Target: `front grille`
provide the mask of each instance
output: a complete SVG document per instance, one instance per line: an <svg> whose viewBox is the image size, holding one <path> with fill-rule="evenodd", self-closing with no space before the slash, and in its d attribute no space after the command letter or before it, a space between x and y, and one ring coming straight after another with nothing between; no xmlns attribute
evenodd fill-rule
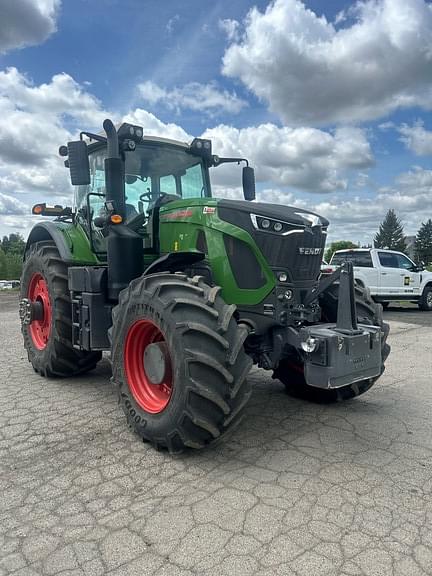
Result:
<svg viewBox="0 0 432 576"><path fill-rule="evenodd" d="M219 218L235 226L246 230L253 238L271 268L275 271L279 269L289 274L291 282L304 285L302 287L310 287L319 277L326 237L325 232L329 222L321 216L322 227L305 225L305 220L298 213L299 209L280 205L258 204L222 200L218 205L218 214ZM253 225L251 217L251 212L286 223L294 229L298 229L305 226L305 232L285 235L257 230ZM301 254L299 248L319 249L319 254Z"/></svg>
<svg viewBox="0 0 432 576"><path fill-rule="evenodd" d="M308 228L303 233L281 236L255 231L254 238L258 246L271 267L274 268L280 268L288 272L293 282L313 281L318 278L322 261L323 253L323 248L325 244L325 235L319 227L313 228ZM310 250L319 249L319 254L314 254L300 253L300 249L307 249L303 252L307 252Z"/></svg>

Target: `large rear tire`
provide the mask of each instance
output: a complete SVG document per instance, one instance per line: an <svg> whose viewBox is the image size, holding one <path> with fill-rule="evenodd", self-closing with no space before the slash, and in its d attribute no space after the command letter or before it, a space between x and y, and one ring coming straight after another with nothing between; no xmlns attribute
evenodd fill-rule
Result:
<svg viewBox="0 0 432 576"><path fill-rule="evenodd" d="M32 245L25 259L21 280L21 298L26 298L33 302L39 302L43 310L43 317L39 320L34 320L30 325L22 324L22 330L24 345L29 359L35 371L46 377L63 377L81 374L93 369L101 357L101 352L91 352L81 351L73 348L72 339L72 316L71 303L68 284L67 264L62 260L54 243L49 241L44 241Z"/></svg>
<svg viewBox="0 0 432 576"><path fill-rule="evenodd" d="M318 403L331 403L351 399L364 393L370 389L379 377L361 381L335 389L323 389L310 386L305 382L303 366L298 359L291 358L282 360L272 376L279 379L285 386L288 393L295 397ZM382 366L381 375L385 370L384 364L390 352L390 347L387 343L387 338L389 331L389 325L383 321L382 306L374 302L371 297L368 289L355 284L355 297L358 323L380 326L383 332L382 345ZM336 322L338 304L339 284L333 284L320 296L320 302L323 322Z"/></svg>
<svg viewBox="0 0 432 576"><path fill-rule="evenodd" d="M151 442L157 449L166 449L175 454L186 448L203 448L222 436L239 422L244 408L250 396L250 389L246 378L252 362L244 351L243 344L248 332L246 327L238 326L234 316L235 306L226 304L220 295L220 287L209 287L200 277L189 278L185 275L164 273L144 276L131 282L128 288L121 292L118 306L113 310L112 347L113 380L118 387L119 401L126 415L129 424L143 440Z"/></svg>

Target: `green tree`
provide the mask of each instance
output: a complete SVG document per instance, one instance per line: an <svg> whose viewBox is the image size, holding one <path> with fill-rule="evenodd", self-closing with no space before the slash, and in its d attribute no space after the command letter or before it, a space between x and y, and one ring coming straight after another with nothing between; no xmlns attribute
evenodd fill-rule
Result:
<svg viewBox="0 0 432 576"><path fill-rule="evenodd" d="M426 223L422 223L421 227L417 233L415 241L415 250L416 256L419 261L423 261L427 264L432 263L432 219L429 219Z"/></svg>
<svg viewBox="0 0 432 576"><path fill-rule="evenodd" d="M354 244L352 241L348 241L342 240L340 241L332 242L327 250L325 254L325 258L327 262L330 262L331 258L332 257L334 252L338 250L349 249L354 248L352 249L358 248L358 245Z"/></svg>
<svg viewBox="0 0 432 576"><path fill-rule="evenodd" d="M384 220L380 225L379 230L374 239L374 244L375 248L387 249L405 252L407 248L405 234L404 235L403 225L393 209L389 209Z"/></svg>
<svg viewBox="0 0 432 576"><path fill-rule="evenodd" d="M20 278L22 270L22 261L26 243L25 242L21 234L17 233L12 233L8 236L4 236L2 240L0 240L0 279L13 280L17 280Z"/></svg>
<svg viewBox="0 0 432 576"><path fill-rule="evenodd" d="M6 254L6 264L7 270L6 275L6 279L11 280L19 280L21 275L22 269L22 256L19 254L14 252L10 252Z"/></svg>
<svg viewBox="0 0 432 576"><path fill-rule="evenodd" d="M24 239L21 234L17 233L12 233L8 236L4 236L2 241L0 242L0 246L3 250L6 255L10 253L22 255L24 254L25 246L26 245Z"/></svg>
<svg viewBox="0 0 432 576"><path fill-rule="evenodd" d="M9 246L9 237L4 235L2 241L0 241L0 248L4 251L2 252L7 253Z"/></svg>
<svg viewBox="0 0 432 576"><path fill-rule="evenodd" d="M2 248L0 246L0 280L3 280L7 278L7 259L5 254Z"/></svg>

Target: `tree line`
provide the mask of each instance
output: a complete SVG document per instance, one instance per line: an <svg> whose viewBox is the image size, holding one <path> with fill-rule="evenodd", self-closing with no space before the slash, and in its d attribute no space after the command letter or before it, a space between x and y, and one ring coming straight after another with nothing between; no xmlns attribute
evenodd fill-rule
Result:
<svg viewBox="0 0 432 576"><path fill-rule="evenodd" d="M25 242L21 234L17 233L13 233L8 236L4 236L0 241L0 280L19 280L21 275L22 267L22 262L26 243Z"/></svg>
<svg viewBox="0 0 432 576"><path fill-rule="evenodd" d="M374 238L373 246L376 248L393 250L405 253L407 252L407 238L404 231L402 222L393 209L389 209ZM421 225L415 237L414 248L415 259L418 263L423 262L427 265L432 264L432 219L429 219ZM326 262L330 260L334 252L338 250L354 248L359 248L359 245L349 241L342 240L337 242L332 243L326 252ZM360 247L367 248L372 248L372 244Z"/></svg>

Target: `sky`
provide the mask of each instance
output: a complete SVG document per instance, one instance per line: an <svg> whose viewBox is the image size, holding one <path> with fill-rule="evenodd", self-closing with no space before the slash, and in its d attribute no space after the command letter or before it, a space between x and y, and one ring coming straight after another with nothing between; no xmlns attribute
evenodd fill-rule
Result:
<svg viewBox="0 0 432 576"><path fill-rule="evenodd" d="M100 131L104 119L126 120L143 126L144 132L189 142L196 136L211 137L215 155L248 157L256 172L258 200L307 208L330 219L329 240L347 239L364 244L371 242L388 209L393 208L403 222L406 234L415 234L422 222L432 217L432 4L423 0L364 0L356 3L339 0L276 0L270 1L224 0L15 0L0 0L0 235L19 232L26 236L35 221L30 212L33 203L72 205L73 191L57 147L76 137L80 130ZM236 166L222 166L213 172L213 195L241 199L240 172Z"/></svg>

